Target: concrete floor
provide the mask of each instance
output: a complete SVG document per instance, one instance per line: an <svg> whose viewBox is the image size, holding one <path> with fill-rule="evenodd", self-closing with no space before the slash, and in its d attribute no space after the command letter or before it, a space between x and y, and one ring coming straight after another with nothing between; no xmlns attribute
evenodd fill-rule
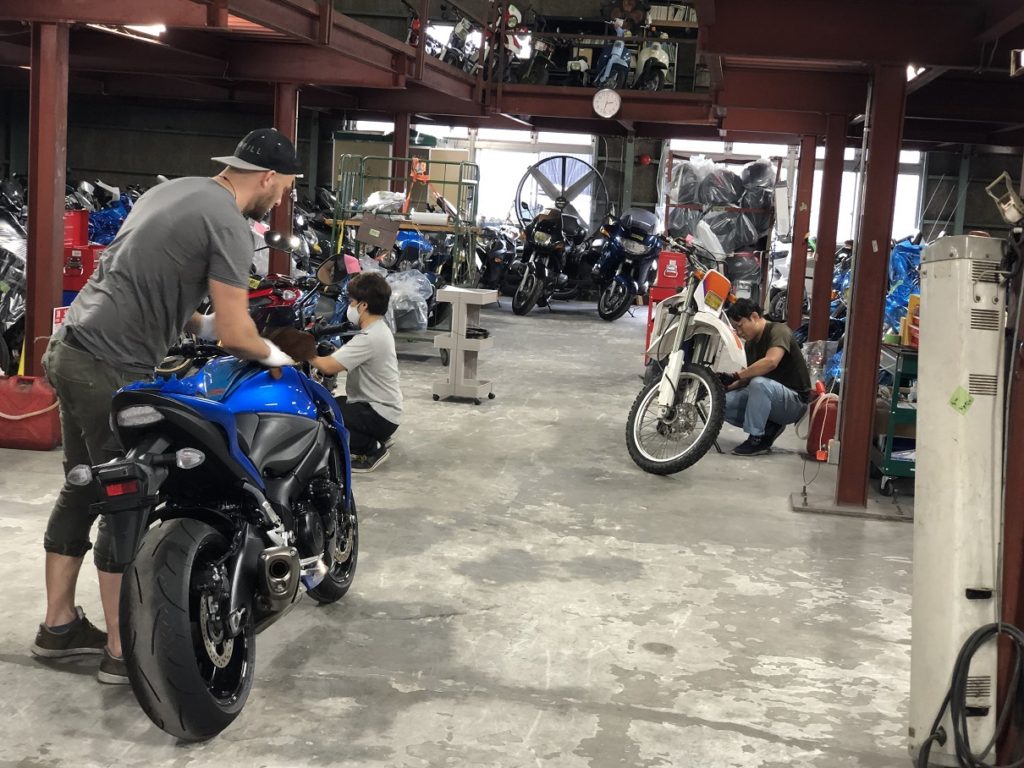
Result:
<svg viewBox="0 0 1024 768"><path fill-rule="evenodd" d="M344 602L321 610L306 602L258 638L256 684L245 711L230 729L206 745L181 745L148 723L128 689L100 686L94 679L96 660L45 666L27 653L43 608L41 534L60 479L59 454L0 451L0 572L5 616L0 632L0 766L109 766L482 766L764 768L867 768L908 764L904 742L908 690L911 525L792 513L788 494L801 489L803 465L790 429L772 456L748 459L712 454L684 474L666 478L645 475L631 463L624 446L625 416L638 389L645 308L611 325L598 320L592 305L571 304L514 318L507 301L485 313L497 347L481 356L481 372L494 380L498 399L479 405L430 401L430 386L443 370L427 345L401 345L406 418L389 464L356 480L362 542L356 584ZM102 617L90 565L79 598L92 618ZM811 489L827 492L833 475L824 467ZM727 451L743 437L728 426L720 442Z"/></svg>

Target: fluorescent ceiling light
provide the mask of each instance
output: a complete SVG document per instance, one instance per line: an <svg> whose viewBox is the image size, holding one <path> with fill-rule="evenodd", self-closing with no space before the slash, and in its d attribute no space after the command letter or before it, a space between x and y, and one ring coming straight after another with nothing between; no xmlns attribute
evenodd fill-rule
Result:
<svg viewBox="0 0 1024 768"><path fill-rule="evenodd" d="M166 32L166 26L162 24L155 24L151 25L127 25L125 28L146 36L155 37L159 37L162 33Z"/></svg>
<svg viewBox="0 0 1024 768"><path fill-rule="evenodd" d="M918 67L912 64L907 65L906 75L907 83L913 80L924 72L926 68L924 67Z"/></svg>

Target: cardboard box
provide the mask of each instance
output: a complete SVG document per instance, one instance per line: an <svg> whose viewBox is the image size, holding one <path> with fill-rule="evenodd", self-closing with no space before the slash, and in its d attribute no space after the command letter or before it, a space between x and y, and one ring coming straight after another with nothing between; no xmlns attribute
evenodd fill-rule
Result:
<svg viewBox="0 0 1024 768"><path fill-rule="evenodd" d="M873 434L878 435L885 435L888 430L888 425L890 405L889 401L879 398L876 401L876 405L873 423ZM893 434L895 437L910 438L916 438L916 424L904 424L897 423L894 428Z"/></svg>
<svg viewBox="0 0 1024 768"><path fill-rule="evenodd" d="M364 215L356 234L356 240L370 246L377 247L387 251L393 247L399 229L400 221L372 215Z"/></svg>

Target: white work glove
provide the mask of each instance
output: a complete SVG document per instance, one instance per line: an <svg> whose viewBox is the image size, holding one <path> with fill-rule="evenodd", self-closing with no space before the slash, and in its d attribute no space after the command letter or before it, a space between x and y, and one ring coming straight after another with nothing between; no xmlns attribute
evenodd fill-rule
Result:
<svg viewBox="0 0 1024 768"><path fill-rule="evenodd" d="M195 335L201 339L214 340L218 338L215 321L215 312L207 315L199 315L199 319Z"/></svg>
<svg viewBox="0 0 1024 768"><path fill-rule="evenodd" d="M270 353L264 358L257 361L262 365L269 368L289 366L293 366L297 363L275 344L264 338L263 341L270 348Z"/></svg>

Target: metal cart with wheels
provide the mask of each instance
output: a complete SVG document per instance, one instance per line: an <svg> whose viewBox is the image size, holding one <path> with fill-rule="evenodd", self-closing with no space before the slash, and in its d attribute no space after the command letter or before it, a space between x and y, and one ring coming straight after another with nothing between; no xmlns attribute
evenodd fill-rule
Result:
<svg viewBox="0 0 1024 768"><path fill-rule="evenodd" d="M893 495L896 480L915 477L915 460L901 455L900 451L894 448L898 440L912 439L913 427L916 423L916 405L900 400L901 390L907 389L918 376L917 350L883 343L880 358L880 370L892 374L891 394L888 400L880 399L875 421L876 439L871 448L871 460L873 472L879 479L879 490L884 495Z"/></svg>

